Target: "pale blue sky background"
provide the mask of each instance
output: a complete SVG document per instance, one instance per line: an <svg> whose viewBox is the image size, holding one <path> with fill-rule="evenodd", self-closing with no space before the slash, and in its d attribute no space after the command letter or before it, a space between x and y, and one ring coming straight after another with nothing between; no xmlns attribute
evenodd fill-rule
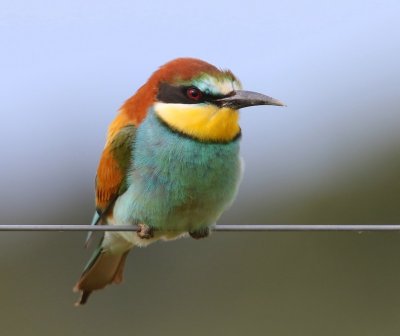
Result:
<svg viewBox="0 0 400 336"><path fill-rule="evenodd" d="M1 131L0 152L0 224L24 223L84 224L90 221L93 210L93 182L107 127L121 104L142 85L156 68L172 58L183 56L197 57L224 68L230 68L242 81L245 89L262 92L286 102L288 108L260 107L244 109L240 117L243 132L242 153L246 162L246 170L237 201L220 223L399 223L400 81L400 1L390 1L288 1L42 1L1 0L0 5L0 108ZM0 234L2 333L9 335L115 335L119 334L188 335L343 335L398 335L400 297L398 293L400 246L397 234L352 235L318 234L216 234L201 243L185 240L141 250L130 257L126 283L95 295L87 310L72 310L73 296L70 290L88 256L81 248L84 234L8 234Z"/></svg>
<svg viewBox="0 0 400 336"><path fill-rule="evenodd" d="M191 56L201 58L223 68L230 68L242 81L245 88L262 92L287 102L287 109L260 107L242 111L243 152L247 165L242 191L274 196L274 200L303 192L315 183L320 186L337 178L341 169L347 169L357 159L374 157L386 143L399 142L400 38L399 1L279 1L213 2L55 1L2 1L0 12L1 110L4 140L0 144L2 158L0 188L7 196L0 204L5 221L33 221L23 214L40 215L44 206L57 213L60 204L77 196L77 190L82 186L89 197L98 157L104 142L106 127L123 101L131 95L160 64L179 56ZM25 212L10 213L23 200Z"/></svg>

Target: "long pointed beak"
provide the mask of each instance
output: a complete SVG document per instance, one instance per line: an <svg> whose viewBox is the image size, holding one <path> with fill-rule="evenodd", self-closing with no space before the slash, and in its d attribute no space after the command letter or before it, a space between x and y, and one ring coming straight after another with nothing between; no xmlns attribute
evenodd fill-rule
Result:
<svg viewBox="0 0 400 336"><path fill-rule="evenodd" d="M235 90L230 96L215 100L214 103L221 107L227 107L235 109L238 109L251 106L264 105L287 106L282 102L273 98L256 92L241 90Z"/></svg>

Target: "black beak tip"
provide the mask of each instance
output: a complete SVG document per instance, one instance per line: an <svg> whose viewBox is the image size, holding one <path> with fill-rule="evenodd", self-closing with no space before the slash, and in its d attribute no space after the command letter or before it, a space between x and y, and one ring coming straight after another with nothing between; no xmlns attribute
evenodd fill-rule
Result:
<svg viewBox="0 0 400 336"><path fill-rule="evenodd" d="M287 105L281 101L273 98L272 97L269 104L268 102L268 105L272 105L282 107L287 107Z"/></svg>

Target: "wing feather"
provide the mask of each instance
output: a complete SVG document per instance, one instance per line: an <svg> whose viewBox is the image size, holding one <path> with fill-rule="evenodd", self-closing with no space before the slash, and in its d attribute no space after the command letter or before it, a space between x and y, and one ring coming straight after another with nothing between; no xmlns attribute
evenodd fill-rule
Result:
<svg viewBox="0 0 400 336"><path fill-rule="evenodd" d="M126 182L126 178L127 172L132 161L132 149L135 137L136 129L135 125L127 125L119 130L103 151L98 167L96 179L96 209L100 216L109 210L110 206L114 203L115 199L125 191L127 187Z"/></svg>

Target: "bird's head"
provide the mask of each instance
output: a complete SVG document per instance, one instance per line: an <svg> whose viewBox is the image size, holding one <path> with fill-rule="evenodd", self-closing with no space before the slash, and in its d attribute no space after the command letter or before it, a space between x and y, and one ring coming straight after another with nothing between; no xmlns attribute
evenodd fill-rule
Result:
<svg viewBox="0 0 400 336"><path fill-rule="evenodd" d="M165 64L156 71L150 78L126 104L126 108L135 109L137 118L144 118L148 108L153 107L155 113L159 119L172 129L201 141L228 142L236 138L240 133L238 109L250 106L261 105L271 105L284 106L282 102L262 94L254 92L242 90L240 82L231 71L221 70L210 64L200 60L191 58L179 58Z"/></svg>

